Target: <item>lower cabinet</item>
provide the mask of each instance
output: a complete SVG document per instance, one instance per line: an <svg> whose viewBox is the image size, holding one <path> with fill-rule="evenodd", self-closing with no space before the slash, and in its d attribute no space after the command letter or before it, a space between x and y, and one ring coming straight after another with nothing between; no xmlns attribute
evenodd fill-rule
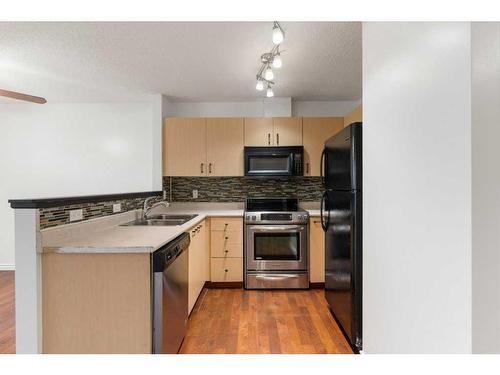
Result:
<svg viewBox="0 0 500 375"><path fill-rule="evenodd" d="M211 267L211 282L239 282L243 281L243 219L232 217L221 218L212 218L210 235L211 239L211 257L210 261Z"/></svg>
<svg viewBox="0 0 500 375"><path fill-rule="evenodd" d="M196 303L198 297L202 290L205 283L209 278L209 271L207 266L209 262L209 252L207 246L207 235L206 224L207 220L205 220L193 227L190 231L191 242L189 247L188 266L188 315L191 311Z"/></svg>
<svg viewBox="0 0 500 375"><path fill-rule="evenodd" d="M311 217L310 220L310 283L323 283L325 279L325 236L321 224L319 217Z"/></svg>

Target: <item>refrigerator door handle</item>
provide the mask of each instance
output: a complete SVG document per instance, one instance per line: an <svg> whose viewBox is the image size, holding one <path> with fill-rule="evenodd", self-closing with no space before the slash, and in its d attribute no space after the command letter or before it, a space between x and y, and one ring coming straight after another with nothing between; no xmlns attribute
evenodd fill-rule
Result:
<svg viewBox="0 0 500 375"><path fill-rule="evenodd" d="M326 155L326 148L324 148L321 155L320 164L320 177L321 183L323 187L326 187L325 175L324 171L325 167L324 166Z"/></svg>
<svg viewBox="0 0 500 375"><path fill-rule="evenodd" d="M329 210L330 209L327 209L326 205L328 201L328 192L324 191L320 204L320 219L322 228L326 233L329 224L330 218L329 211L328 214L328 218L326 222L325 222L324 218L325 210ZM323 207L326 207L324 211Z"/></svg>

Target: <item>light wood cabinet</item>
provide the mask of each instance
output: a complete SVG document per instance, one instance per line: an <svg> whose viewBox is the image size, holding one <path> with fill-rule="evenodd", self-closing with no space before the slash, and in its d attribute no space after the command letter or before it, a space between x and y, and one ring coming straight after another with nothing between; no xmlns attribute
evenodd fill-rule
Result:
<svg viewBox="0 0 500 375"><path fill-rule="evenodd" d="M163 174L170 176L203 176L207 175L206 128L206 119L202 118L170 118L165 121L163 132Z"/></svg>
<svg viewBox="0 0 500 375"><path fill-rule="evenodd" d="M149 253L121 254L77 253L66 254L43 253L42 258L43 349L42 353L102 354L135 353L150 354L152 350L151 297L151 262Z"/></svg>
<svg viewBox="0 0 500 375"><path fill-rule="evenodd" d="M242 176L244 172L244 123L243 118L206 118L207 150L208 176Z"/></svg>
<svg viewBox="0 0 500 375"><path fill-rule="evenodd" d="M211 257L210 261L211 267L210 276L212 282L239 282L243 281L243 218L228 217L226 218L212 218L210 235L211 243L210 247L211 251Z"/></svg>
<svg viewBox="0 0 500 375"><path fill-rule="evenodd" d="M223 231L227 230L232 231L242 231L243 227L243 222L242 218L236 217L226 217L222 218L218 217L220 218L212 218L211 221L211 229L214 231Z"/></svg>
<svg viewBox="0 0 500 375"><path fill-rule="evenodd" d="M355 122L362 122L362 105L360 105L357 107L352 111L344 117L344 127L345 127Z"/></svg>
<svg viewBox="0 0 500 375"><path fill-rule="evenodd" d="M271 146L274 144L273 119L271 118L245 118L244 123L244 142L245 146Z"/></svg>
<svg viewBox="0 0 500 375"><path fill-rule="evenodd" d="M321 226L320 219L319 217L311 217L310 220L310 281L314 283L323 283L325 279L325 237L324 232Z"/></svg>
<svg viewBox="0 0 500 375"><path fill-rule="evenodd" d="M191 242L190 242L188 258L188 314L190 314L205 283L208 279L207 266L209 263L209 252L207 246L205 220L193 227L190 231Z"/></svg>
<svg viewBox="0 0 500 375"><path fill-rule="evenodd" d="M243 281L243 258L211 258L211 282L239 282Z"/></svg>
<svg viewBox="0 0 500 375"><path fill-rule="evenodd" d="M291 146L302 145L302 117L279 117L277 118L245 118L245 146Z"/></svg>
<svg viewBox="0 0 500 375"><path fill-rule="evenodd" d="M304 176L320 176L320 160L322 151L324 147L324 142L339 131L344 128L344 119L341 117L326 117L322 118L303 118L303 134L304 156Z"/></svg>
<svg viewBox="0 0 500 375"><path fill-rule="evenodd" d="M302 123L303 119L300 117L281 117L277 118L273 118L274 140L274 146L295 146L303 144L303 128Z"/></svg>

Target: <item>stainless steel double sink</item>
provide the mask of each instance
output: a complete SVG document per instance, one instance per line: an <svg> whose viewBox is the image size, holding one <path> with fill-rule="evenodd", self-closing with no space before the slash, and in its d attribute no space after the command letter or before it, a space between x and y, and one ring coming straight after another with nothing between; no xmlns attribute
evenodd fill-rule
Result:
<svg viewBox="0 0 500 375"><path fill-rule="evenodd" d="M152 215L147 218L143 219L139 219L126 223L120 225L122 226L178 226L184 224L189 221L198 216L197 214L186 215L164 214L159 214L157 215Z"/></svg>

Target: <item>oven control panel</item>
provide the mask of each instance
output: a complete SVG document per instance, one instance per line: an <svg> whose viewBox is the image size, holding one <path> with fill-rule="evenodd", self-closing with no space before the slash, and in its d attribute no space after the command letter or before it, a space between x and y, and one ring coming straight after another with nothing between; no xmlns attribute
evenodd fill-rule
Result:
<svg viewBox="0 0 500 375"><path fill-rule="evenodd" d="M250 224L260 223L263 224L299 224L307 223L309 216L308 211L295 211L291 212L245 212L245 223Z"/></svg>

